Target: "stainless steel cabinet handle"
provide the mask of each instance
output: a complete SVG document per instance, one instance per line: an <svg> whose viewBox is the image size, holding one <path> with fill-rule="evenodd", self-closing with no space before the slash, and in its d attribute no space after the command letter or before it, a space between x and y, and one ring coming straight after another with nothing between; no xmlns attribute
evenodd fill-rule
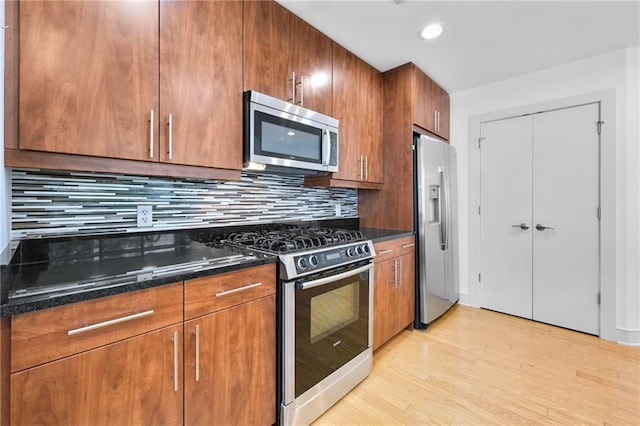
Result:
<svg viewBox="0 0 640 426"><path fill-rule="evenodd" d="M149 152L150 158L153 158L154 156L153 143L154 145L154 112L153 108L150 112L150 139Z"/></svg>
<svg viewBox="0 0 640 426"><path fill-rule="evenodd" d="M528 223L522 222L521 224L517 225L512 225L512 227L517 227L523 230L528 230L530 227Z"/></svg>
<svg viewBox="0 0 640 426"><path fill-rule="evenodd" d="M437 130L437 112L438 111L434 110L434 130L438 131Z"/></svg>
<svg viewBox="0 0 640 426"><path fill-rule="evenodd" d="M300 79L300 83L299 83L301 87L300 90L300 106L304 106L304 75L301 75Z"/></svg>
<svg viewBox="0 0 640 426"><path fill-rule="evenodd" d="M402 246L403 249L410 248L415 246L415 243L409 243L411 244L406 244Z"/></svg>
<svg viewBox="0 0 640 426"><path fill-rule="evenodd" d="M142 312L122 317L83 327L74 329L68 331L68 335L70 336L113 325L124 322L148 316L153 314L155 310L150 310Z"/></svg>
<svg viewBox="0 0 640 426"><path fill-rule="evenodd" d="M398 283L398 278L399 262L398 260L394 260L394 287L397 287Z"/></svg>
<svg viewBox="0 0 640 426"><path fill-rule="evenodd" d="M290 80L292 84L291 83L292 88L292 92L291 99L289 99L289 102L293 104L296 104L295 95L296 79L295 72L292 72L292 76Z"/></svg>
<svg viewBox="0 0 640 426"><path fill-rule="evenodd" d="M199 324L196 324L194 333L195 335L195 381L197 382L199 381L200 373L200 368L199 364L200 356L200 341L199 334L200 328Z"/></svg>
<svg viewBox="0 0 640 426"><path fill-rule="evenodd" d="M389 250L385 250L378 252L377 251L377 255L381 255L393 252L395 250L391 249L387 249Z"/></svg>
<svg viewBox="0 0 640 426"><path fill-rule="evenodd" d="M257 283L249 284L242 287L237 288L216 293L216 297L224 296L230 294L246 290L260 286L264 283L260 282L259 282Z"/></svg>
<svg viewBox="0 0 640 426"><path fill-rule="evenodd" d="M360 179L363 180L364 178L364 174L363 170L364 166L364 158L361 154L360 157Z"/></svg>
<svg viewBox="0 0 640 426"><path fill-rule="evenodd" d="M436 130L439 131L440 131L440 112L438 111L436 111L437 115L437 123Z"/></svg>
<svg viewBox="0 0 640 426"><path fill-rule="evenodd" d="M172 160L172 114L168 114L168 154L169 160Z"/></svg>
<svg viewBox="0 0 640 426"><path fill-rule="evenodd" d="M364 166L365 172L365 176L364 180L367 181L368 181L368 156L366 156L364 157L365 163L365 168Z"/></svg>
<svg viewBox="0 0 640 426"><path fill-rule="evenodd" d="M393 264L394 271L392 279L390 279L390 282L393 287L397 286L396 285L396 259L395 261L394 259Z"/></svg>
<svg viewBox="0 0 640 426"><path fill-rule="evenodd" d="M178 331L174 331L172 340L173 344L173 356L174 360L173 371L174 387L174 391L178 392L178 355L179 357L178 348Z"/></svg>
<svg viewBox="0 0 640 426"><path fill-rule="evenodd" d="M552 227L545 226L542 224L538 224L537 223L536 228L539 231L543 231L547 229L554 230L556 229Z"/></svg>

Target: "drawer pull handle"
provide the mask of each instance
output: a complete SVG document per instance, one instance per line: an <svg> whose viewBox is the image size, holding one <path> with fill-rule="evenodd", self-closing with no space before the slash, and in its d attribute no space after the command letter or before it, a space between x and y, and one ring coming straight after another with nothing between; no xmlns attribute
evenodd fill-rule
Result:
<svg viewBox="0 0 640 426"><path fill-rule="evenodd" d="M74 329L68 331L68 335L70 336L86 332L105 327L124 322L148 316L153 314L155 310L150 310L142 312L122 317L83 327Z"/></svg>
<svg viewBox="0 0 640 426"><path fill-rule="evenodd" d="M250 289L256 287L261 286L263 282L258 282L241 287L230 290L222 291L217 293L216 296L217 297L223 296L234 293Z"/></svg>
<svg viewBox="0 0 640 426"><path fill-rule="evenodd" d="M402 246L403 249L410 248L415 246L415 243L409 243L411 244L406 244Z"/></svg>
<svg viewBox="0 0 640 426"><path fill-rule="evenodd" d="M389 250L384 250L376 253L379 255L381 255L393 252L395 250L391 249L387 249Z"/></svg>

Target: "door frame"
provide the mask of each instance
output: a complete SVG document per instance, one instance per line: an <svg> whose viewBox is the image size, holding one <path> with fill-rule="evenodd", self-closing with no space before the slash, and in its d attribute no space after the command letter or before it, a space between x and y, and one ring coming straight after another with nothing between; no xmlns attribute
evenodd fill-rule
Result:
<svg viewBox="0 0 640 426"><path fill-rule="evenodd" d="M601 119L604 123L601 128L600 143L600 200L601 210L600 233L600 290L601 294L600 317L600 338L612 341L617 341L616 318L616 185L616 96L615 89L596 92L501 110L469 117L469 207L468 211L469 235L469 273L468 277L469 289L469 304L476 307L480 306L481 285L479 275L481 265L480 258L480 217L477 210L480 205L480 150L478 141L480 136L480 124L484 122L592 103L600 103Z"/></svg>

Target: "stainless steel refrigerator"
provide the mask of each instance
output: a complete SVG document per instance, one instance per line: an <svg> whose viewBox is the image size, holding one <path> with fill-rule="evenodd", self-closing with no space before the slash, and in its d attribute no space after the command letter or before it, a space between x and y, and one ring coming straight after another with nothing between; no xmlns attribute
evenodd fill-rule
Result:
<svg viewBox="0 0 640 426"><path fill-rule="evenodd" d="M416 318L414 327L423 328L442 315L459 299L457 210L456 195L456 155L454 147L435 137L415 134L414 139L414 222L416 234L418 239L416 269Z"/></svg>

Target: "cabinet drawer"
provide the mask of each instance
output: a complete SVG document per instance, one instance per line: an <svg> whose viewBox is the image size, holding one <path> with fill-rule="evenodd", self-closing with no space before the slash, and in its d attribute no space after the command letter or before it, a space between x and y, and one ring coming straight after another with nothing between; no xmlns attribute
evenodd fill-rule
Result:
<svg viewBox="0 0 640 426"><path fill-rule="evenodd" d="M168 285L42 310L12 317L11 354L11 372L17 371L114 342L183 321L182 305L183 289L182 283Z"/></svg>
<svg viewBox="0 0 640 426"><path fill-rule="evenodd" d="M376 252L375 262L378 262L390 259L406 253L411 253L415 251L415 236L409 236L396 239L383 241L375 243L374 247Z"/></svg>
<svg viewBox="0 0 640 426"><path fill-rule="evenodd" d="M395 240L396 245L399 256L407 253L411 253L415 252L415 236L410 236L399 239Z"/></svg>
<svg viewBox="0 0 640 426"><path fill-rule="evenodd" d="M185 319L190 319L275 293L275 280L276 276L275 263L262 266L191 280L185 282Z"/></svg>
<svg viewBox="0 0 640 426"><path fill-rule="evenodd" d="M374 260L377 263L394 257L398 255L398 253L396 245L395 240L385 240L387 241L382 241L374 244L374 248L376 253Z"/></svg>

